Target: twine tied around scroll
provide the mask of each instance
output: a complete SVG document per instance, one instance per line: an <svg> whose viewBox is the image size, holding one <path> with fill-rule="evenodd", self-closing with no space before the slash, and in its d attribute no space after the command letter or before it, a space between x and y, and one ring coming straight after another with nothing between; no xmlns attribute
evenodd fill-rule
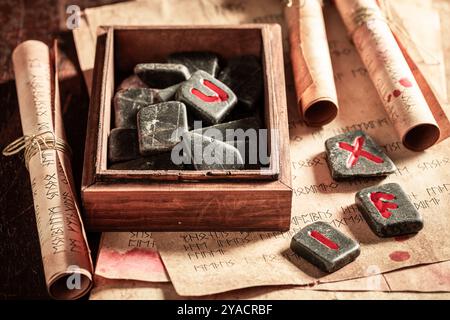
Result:
<svg viewBox="0 0 450 320"><path fill-rule="evenodd" d="M45 131L45 132L34 134L30 136L26 135L19 138L9 144L2 152L4 156L11 156L17 154L23 150L24 150L25 165L28 171L29 162L33 156L39 153L40 159L40 163L43 163L42 153L46 150L55 150L60 151L69 155L72 153L70 146L63 140L55 136L54 132L50 131Z"/></svg>

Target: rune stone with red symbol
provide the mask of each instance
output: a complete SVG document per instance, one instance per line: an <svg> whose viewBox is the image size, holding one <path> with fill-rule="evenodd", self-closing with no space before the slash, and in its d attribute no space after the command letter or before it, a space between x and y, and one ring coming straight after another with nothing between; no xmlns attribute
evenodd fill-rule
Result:
<svg viewBox="0 0 450 320"><path fill-rule="evenodd" d="M385 176L392 173L397 169L393 162L374 141L373 139L362 131L358 130L345 133L326 140L325 144L328 163L333 179L338 180L348 179L362 177L374 177Z"/></svg>
<svg viewBox="0 0 450 320"><path fill-rule="evenodd" d="M355 201L359 210L364 217L369 226L376 235L380 237L391 237L419 232L423 227L423 221L420 214L410 200L407 195L397 183L389 183L382 185L366 188L358 192L355 196Z"/></svg>
<svg viewBox="0 0 450 320"><path fill-rule="evenodd" d="M176 99L183 102L198 116L209 124L218 124L227 116L237 103L237 98L233 91L224 84L206 72L199 70L192 75L190 79L182 83L176 94Z"/></svg>
<svg viewBox="0 0 450 320"><path fill-rule="evenodd" d="M333 272L343 267L357 258L360 253L360 247L358 243L345 235L327 223L319 221L305 227L292 237L290 246L291 250L323 271L328 272Z"/></svg>

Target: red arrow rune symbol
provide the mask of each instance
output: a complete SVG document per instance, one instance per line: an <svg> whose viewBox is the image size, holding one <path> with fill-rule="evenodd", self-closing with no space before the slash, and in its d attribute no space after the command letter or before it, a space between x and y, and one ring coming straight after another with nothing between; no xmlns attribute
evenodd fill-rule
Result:
<svg viewBox="0 0 450 320"><path fill-rule="evenodd" d="M220 102L227 101L228 99L228 94L223 90L210 81L205 79L203 79L202 84L208 88L213 91L213 95L208 95L199 90L195 88L190 89L192 94L193 94L202 100L206 102Z"/></svg>
<svg viewBox="0 0 450 320"><path fill-rule="evenodd" d="M347 167L349 168L353 167L357 163L360 156L378 164L384 162L383 159L373 154L368 152L363 149L364 142L365 140L363 136L358 136L354 141L352 145L345 142L339 142L338 147L342 149L350 152L351 154L347 160Z"/></svg>
<svg viewBox="0 0 450 320"><path fill-rule="evenodd" d="M315 230L313 230L309 232L309 234L310 236L320 242L320 243L333 250L338 250L339 248L338 244L337 244L324 235L319 232Z"/></svg>
<svg viewBox="0 0 450 320"><path fill-rule="evenodd" d="M379 192L372 192L370 195L370 199L377 209L383 218L387 219L391 217L392 213L389 209L397 209L399 205L393 202L386 202L382 200L390 201L396 199L395 195L387 193Z"/></svg>

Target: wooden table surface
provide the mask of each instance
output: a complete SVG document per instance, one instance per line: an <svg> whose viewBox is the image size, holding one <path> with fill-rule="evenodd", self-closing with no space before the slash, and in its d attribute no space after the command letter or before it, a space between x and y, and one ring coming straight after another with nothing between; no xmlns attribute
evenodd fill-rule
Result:
<svg viewBox="0 0 450 320"><path fill-rule="evenodd" d="M88 96L78 63L72 33L61 28L66 18L65 9L68 4L76 4L82 8L116 2L118 0L60 0L56 1L46 0L0 0L0 99L1 103L0 122L0 148L2 149L13 140L22 135L16 90L12 72L11 55L12 51L19 43L29 39L40 40L50 45L53 39L58 38L61 48L60 75L61 102L68 141L74 151L73 166L75 179L78 191L80 186L88 102ZM34 298L47 299L48 295L46 291L32 199L28 173L23 162L23 156L5 157L0 155L0 299ZM450 0L433 0L440 14L446 61L450 61ZM90 247L95 252L98 242L98 234L89 234ZM447 63L447 78L450 78L450 63Z"/></svg>

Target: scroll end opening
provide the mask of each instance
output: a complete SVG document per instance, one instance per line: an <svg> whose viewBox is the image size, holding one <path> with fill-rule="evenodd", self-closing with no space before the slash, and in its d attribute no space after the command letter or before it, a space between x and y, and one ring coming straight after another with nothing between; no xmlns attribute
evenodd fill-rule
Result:
<svg viewBox="0 0 450 320"><path fill-rule="evenodd" d="M428 124L421 124L416 126L412 128L407 132L403 138L403 145L408 149L415 151L422 151L434 145L438 140L440 136L440 131L439 127L435 124L431 124L427 123Z"/></svg>
<svg viewBox="0 0 450 320"><path fill-rule="evenodd" d="M87 275L80 273L75 272L67 274L57 279L50 285L49 289L49 293L53 298L61 300L72 300L77 299L83 296L90 290L92 283L91 279ZM79 277L79 282L77 287L71 288L69 287L69 283L74 276Z"/></svg>
<svg viewBox="0 0 450 320"><path fill-rule="evenodd" d="M322 126L327 124L334 120L338 112L338 108L336 104L330 101L319 101L314 103L305 110L303 115L305 123L310 126L317 127Z"/></svg>

